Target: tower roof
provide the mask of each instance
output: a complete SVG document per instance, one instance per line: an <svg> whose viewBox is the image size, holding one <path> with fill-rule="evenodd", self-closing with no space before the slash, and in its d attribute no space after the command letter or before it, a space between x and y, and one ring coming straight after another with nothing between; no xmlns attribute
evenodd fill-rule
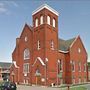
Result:
<svg viewBox="0 0 90 90"><path fill-rule="evenodd" d="M48 5L46 4L44 4L42 5L32 12L32 16L33 15L37 13L43 9L46 8L47 9L56 15L59 16L59 13Z"/></svg>

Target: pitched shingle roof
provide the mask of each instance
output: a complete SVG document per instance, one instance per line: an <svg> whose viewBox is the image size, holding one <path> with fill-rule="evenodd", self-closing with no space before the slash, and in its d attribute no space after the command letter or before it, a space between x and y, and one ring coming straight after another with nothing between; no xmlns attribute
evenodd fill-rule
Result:
<svg viewBox="0 0 90 90"><path fill-rule="evenodd" d="M59 50L66 51L68 51L69 48L73 42L74 42L75 38L74 38L67 40L59 39Z"/></svg>
<svg viewBox="0 0 90 90"><path fill-rule="evenodd" d="M11 63L4 62L0 62L0 68L10 68L11 64Z"/></svg>

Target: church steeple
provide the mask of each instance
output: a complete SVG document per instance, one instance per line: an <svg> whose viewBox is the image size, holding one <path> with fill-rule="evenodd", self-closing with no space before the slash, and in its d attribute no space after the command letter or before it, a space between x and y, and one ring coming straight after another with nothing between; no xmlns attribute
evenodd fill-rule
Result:
<svg viewBox="0 0 90 90"><path fill-rule="evenodd" d="M47 24L52 26L53 27L58 27L58 19L59 13L55 10L46 4L44 4L42 5L34 11L33 12L32 14L33 18L33 26L36 27L37 27L43 24Z"/></svg>
<svg viewBox="0 0 90 90"><path fill-rule="evenodd" d="M34 15L40 11L45 8L46 9L47 9L56 15L59 16L59 13L48 5L46 4L44 4L42 5L32 12L32 15Z"/></svg>

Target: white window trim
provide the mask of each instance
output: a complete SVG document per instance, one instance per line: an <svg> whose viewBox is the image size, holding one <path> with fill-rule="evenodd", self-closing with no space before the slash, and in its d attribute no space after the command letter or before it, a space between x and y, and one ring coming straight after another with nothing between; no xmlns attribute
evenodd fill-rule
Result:
<svg viewBox="0 0 90 90"><path fill-rule="evenodd" d="M81 49L79 47L78 49L78 53L81 53Z"/></svg>
<svg viewBox="0 0 90 90"><path fill-rule="evenodd" d="M28 48L27 47L24 51L24 55L22 56L24 56L24 60L30 59L30 52ZM27 56L27 57L26 58L26 56Z"/></svg>
<svg viewBox="0 0 90 90"><path fill-rule="evenodd" d="M43 16L41 16L40 19L40 25L43 24Z"/></svg>
<svg viewBox="0 0 90 90"><path fill-rule="evenodd" d="M61 60L58 60L59 67L58 67L60 72L63 72L63 64L63 60L59 59ZM60 66L61 64L61 68L62 70L60 70Z"/></svg>
<svg viewBox="0 0 90 90"><path fill-rule="evenodd" d="M51 22L50 17L50 16L47 16L47 24L50 25L50 20Z"/></svg>
<svg viewBox="0 0 90 90"><path fill-rule="evenodd" d="M81 72L81 62L79 62L79 66L80 68L79 72Z"/></svg>
<svg viewBox="0 0 90 90"><path fill-rule="evenodd" d="M74 65L74 70L71 71L74 72L75 72L75 61L72 61L72 65Z"/></svg>
<svg viewBox="0 0 90 90"><path fill-rule="evenodd" d="M30 66L29 66L30 64L29 63L25 63L23 64L23 73L26 74L30 72ZM28 66L28 70L25 70L25 65L27 65ZM24 71L25 70L25 71Z"/></svg>
<svg viewBox="0 0 90 90"><path fill-rule="evenodd" d="M25 36L25 42L27 42L28 38L29 37Z"/></svg>
<svg viewBox="0 0 90 90"><path fill-rule="evenodd" d="M63 72L63 60L61 60L61 66L62 70L59 71L62 72Z"/></svg>
<svg viewBox="0 0 90 90"><path fill-rule="evenodd" d="M87 67L85 62L84 67L84 72L88 71L87 70Z"/></svg>
<svg viewBox="0 0 90 90"><path fill-rule="evenodd" d="M63 67L61 65L62 69L62 70L59 71L62 72L63 72Z"/></svg>
<svg viewBox="0 0 90 90"><path fill-rule="evenodd" d="M52 39L50 43L51 45L51 49L54 50L54 41Z"/></svg>
<svg viewBox="0 0 90 90"><path fill-rule="evenodd" d="M56 21L53 17L53 27L56 27Z"/></svg>
<svg viewBox="0 0 90 90"><path fill-rule="evenodd" d="M39 26L38 25L38 18L36 18L35 21L35 27Z"/></svg>
<svg viewBox="0 0 90 90"><path fill-rule="evenodd" d="M39 51L41 47L40 46L40 41L38 39L37 44L37 48Z"/></svg>

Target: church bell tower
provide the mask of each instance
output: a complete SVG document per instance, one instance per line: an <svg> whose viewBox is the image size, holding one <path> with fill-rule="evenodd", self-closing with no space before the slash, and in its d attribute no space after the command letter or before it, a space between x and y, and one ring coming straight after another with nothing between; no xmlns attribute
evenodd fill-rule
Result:
<svg viewBox="0 0 90 90"><path fill-rule="evenodd" d="M46 64L46 59L48 59L47 71L46 73L47 75L46 75L42 77L47 77L49 81L49 83L50 83L54 82L49 78L53 78L51 77L52 76L48 77L48 74L50 75L50 74L54 74L54 78L58 77L56 76L57 74L55 73L57 69L56 68L56 62L58 58L57 56L58 52L57 54L58 46L58 19L59 13L55 10L46 4L44 4L38 8L34 11L33 11L32 15L33 19L33 53L34 57L33 55L34 59L32 60L35 60L35 58L40 57L45 64ZM44 75L44 72L42 72L42 75Z"/></svg>

